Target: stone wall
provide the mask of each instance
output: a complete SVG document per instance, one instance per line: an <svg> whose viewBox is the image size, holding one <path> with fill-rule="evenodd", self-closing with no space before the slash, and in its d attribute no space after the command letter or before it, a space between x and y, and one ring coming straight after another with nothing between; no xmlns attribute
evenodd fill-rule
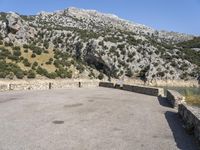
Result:
<svg viewBox="0 0 200 150"><path fill-rule="evenodd" d="M124 84L139 85L152 86L156 87L159 86L163 87L161 86L170 87L200 87L199 82L198 84L198 80L186 80L188 81L182 80L151 80L144 83L144 81L137 79L124 79L122 80ZM118 80L114 80L114 79L111 81L115 83L118 82Z"/></svg>
<svg viewBox="0 0 200 150"><path fill-rule="evenodd" d="M166 95L167 99L172 106L174 108L178 108L178 105L184 103L185 103L185 97L181 95L181 94L176 91L172 90L167 90L167 97Z"/></svg>
<svg viewBox="0 0 200 150"><path fill-rule="evenodd" d="M185 104L180 104L178 108L178 112L181 117L185 123L185 127L187 131L191 134L194 134L195 138L200 142L200 115L199 108L192 107Z"/></svg>
<svg viewBox="0 0 200 150"><path fill-rule="evenodd" d="M99 81L97 80L39 80L33 79L35 80L8 80L0 81L0 91L17 90L45 90L52 89L67 88L84 87L98 87L99 85Z"/></svg>
<svg viewBox="0 0 200 150"><path fill-rule="evenodd" d="M108 82L101 82L100 81L99 86L102 87L114 88L114 83Z"/></svg>
<svg viewBox="0 0 200 150"><path fill-rule="evenodd" d="M135 85L131 85L123 84L121 85L117 83L116 84L109 82L100 82L100 84L99 85L103 87L107 87L112 88L121 89L133 92L144 94L155 96L163 96L164 94L164 89L162 88L149 87L145 86Z"/></svg>
<svg viewBox="0 0 200 150"><path fill-rule="evenodd" d="M187 132L194 135L199 142L200 142L200 115L199 108L187 105L185 102L185 97L181 95L181 94L176 91L170 90L168 90L167 93L167 100L171 103L173 107L178 109L178 113L184 122L185 124L185 128Z"/></svg>
<svg viewBox="0 0 200 150"><path fill-rule="evenodd" d="M150 95L155 96L163 96L164 94L164 89L162 88L149 87L145 86L128 85L124 84L123 87L124 90L130 91L138 93Z"/></svg>

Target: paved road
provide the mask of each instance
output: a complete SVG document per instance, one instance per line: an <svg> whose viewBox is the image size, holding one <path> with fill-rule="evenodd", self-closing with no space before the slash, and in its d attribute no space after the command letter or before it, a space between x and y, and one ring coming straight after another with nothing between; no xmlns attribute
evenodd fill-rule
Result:
<svg viewBox="0 0 200 150"><path fill-rule="evenodd" d="M196 145L193 138L185 133L180 120L175 111L167 106L163 99L157 99L157 97L150 96L133 93L126 91L103 88L92 88L90 89L72 89L45 91L34 91L10 92L0 93L0 150L174 150L178 149L187 150L193 150L197 149Z"/></svg>

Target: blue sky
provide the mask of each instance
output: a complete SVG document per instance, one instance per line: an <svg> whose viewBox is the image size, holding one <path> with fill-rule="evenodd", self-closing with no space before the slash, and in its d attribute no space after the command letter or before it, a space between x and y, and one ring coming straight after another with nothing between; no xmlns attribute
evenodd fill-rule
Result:
<svg viewBox="0 0 200 150"><path fill-rule="evenodd" d="M0 11L13 11L17 12L21 14L35 14L43 10L51 12L56 10L60 10L71 6L81 8L90 9L94 9L100 11L100 12L111 13L115 14L122 18L146 25L160 30L176 31L179 32L200 35L200 0L136 0L78 0L0 0Z"/></svg>

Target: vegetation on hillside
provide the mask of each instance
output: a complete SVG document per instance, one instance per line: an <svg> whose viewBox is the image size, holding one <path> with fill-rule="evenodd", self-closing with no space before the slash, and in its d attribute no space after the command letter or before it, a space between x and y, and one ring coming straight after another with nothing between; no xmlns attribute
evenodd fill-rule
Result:
<svg viewBox="0 0 200 150"><path fill-rule="evenodd" d="M12 45L14 44L4 44L6 43L0 45L0 78L7 78L12 79L16 78L20 79L27 78L35 78L39 75L44 76L51 79L60 78L72 78L73 74L71 69L74 68L80 72L81 74L85 69L84 64L83 64L72 57L69 53L56 50L46 50L43 48L37 46L24 44L23 47L15 46ZM99 79L103 79L103 75L101 73L98 77Z"/></svg>

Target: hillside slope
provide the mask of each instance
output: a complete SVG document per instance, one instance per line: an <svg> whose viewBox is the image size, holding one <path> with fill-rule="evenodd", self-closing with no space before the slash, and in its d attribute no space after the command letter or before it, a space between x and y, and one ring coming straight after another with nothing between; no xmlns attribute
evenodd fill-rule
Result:
<svg viewBox="0 0 200 150"><path fill-rule="evenodd" d="M102 79L105 75L114 78L128 77L145 79L149 80L156 79L192 79L198 77L199 69L200 51L195 46L191 47L184 47L185 43L190 41L199 39L191 35L156 30L143 25L124 20L114 15L100 13L94 10L87 10L75 8L70 8L52 13L42 12L34 16L25 16L14 13L0 13L0 44L2 44L0 54L6 56L1 59L1 65L11 64L19 67L26 77L29 72L34 73L51 78L62 77L62 78L69 77L77 78L82 77L98 78ZM8 73L16 75L16 71L10 70L5 68ZM7 45L10 52L3 52ZM12 59L12 55L17 56L17 58ZM23 66L28 61L30 65ZM18 50L22 53L16 52L16 45ZM3 74L4 70L0 70L0 73ZM45 73L40 72L41 68ZM7 77L6 74L1 77Z"/></svg>

